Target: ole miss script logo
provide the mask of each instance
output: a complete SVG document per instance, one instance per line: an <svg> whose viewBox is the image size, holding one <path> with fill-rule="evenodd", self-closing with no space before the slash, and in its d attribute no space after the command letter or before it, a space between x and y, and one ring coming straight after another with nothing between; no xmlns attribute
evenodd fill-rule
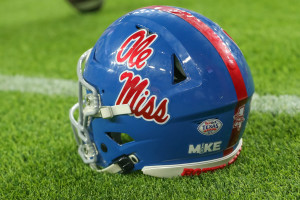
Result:
<svg viewBox="0 0 300 200"><path fill-rule="evenodd" d="M168 108L169 98L164 98L159 102L157 102L158 97L155 95L151 95L148 88L151 84L150 80L134 74L133 72L127 70L120 74L119 79L120 83L125 82L121 90L115 103L117 105L125 104L129 104L133 115L138 118L142 117L144 119L148 121L153 121L159 124L164 124L170 119L170 115L168 113ZM121 64L126 63L128 68L131 69L142 70L146 65L148 60L154 52L150 45L158 38L157 34L147 35L147 31L142 29L134 33L127 38L122 44L119 48L116 57L116 61Z"/></svg>
<svg viewBox="0 0 300 200"><path fill-rule="evenodd" d="M152 34L149 36L147 36L147 31L142 29L136 32L127 38L120 47L117 54L116 59L118 63L122 63L127 62L127 66L130 68L136 67L134 68L141 71L146 65L149 58L153 53L153 49L149 46L157 39L158 35L156 34Z"/></svg>

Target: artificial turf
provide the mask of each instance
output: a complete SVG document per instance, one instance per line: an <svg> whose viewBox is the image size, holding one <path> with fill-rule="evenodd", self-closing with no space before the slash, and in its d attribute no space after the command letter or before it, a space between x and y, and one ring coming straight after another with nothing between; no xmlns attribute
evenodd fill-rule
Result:
<svg viewBox="0 0 300 200"><path fill-rule="evenodd" d="M235 163L227 168L195 177L164 179L146 176L139 172L126 175L112 174L98 174L82 163L77 153L76 146L68 118L68 111L75 101L77 97L54 96L15 92L0 92L0 199L300 199L300 193L300 114L292 115L285 113L277 115L257 112L251 113L244 136L243 150ZM83 15L78 13L64 1L0 0L0 74L77 80L76 65L78 57L87 49L91 47L109 24L129 11L145 6L159 4L179 6L194 10L212 19L227 31L241 48L251 69L257 93L261 95L269 94L278 95L287 94L300 96L300 50L300 16L299 12L300 2L296 0L284 1L240 1L236 0L226 1L170 1L124 1L120 0L106 1L102 10L98 13Z"/></svg>

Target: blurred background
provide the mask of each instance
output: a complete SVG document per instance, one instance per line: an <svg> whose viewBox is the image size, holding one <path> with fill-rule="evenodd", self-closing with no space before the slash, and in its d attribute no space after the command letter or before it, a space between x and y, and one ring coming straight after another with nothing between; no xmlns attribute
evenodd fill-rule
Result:
<svg viewBox="0 0 300 200"><path fill-rule="evenodd" d="M246 0L242 1L237 0L225 1L217 0L213 1L179 0L168 1L148 0L133 0L129 1L113 0L104 1L100 12L81 14L67 1L61 0L42 0L38 1L30 0L15 1L11 0L1 0L0 5L0 45L1 59L3 64L0 70L0 74L21 74L31 76L43 76L70 79L76 79L75 72L75 63L82 52L93 46L104 30L115 20L125 14L138 8L151 5L172 5L193 10L209 18L217 23L231 35L243 52L252 71L256 87L256 91L260 94L300 94L299 86L299 78L300 68L298 68L300 39L299 32L300 28L299 17L299 1L291 0L283 2L278 0L272 1L267 0L259 1ZM272 86L276 83L276 87Z"/></svg>

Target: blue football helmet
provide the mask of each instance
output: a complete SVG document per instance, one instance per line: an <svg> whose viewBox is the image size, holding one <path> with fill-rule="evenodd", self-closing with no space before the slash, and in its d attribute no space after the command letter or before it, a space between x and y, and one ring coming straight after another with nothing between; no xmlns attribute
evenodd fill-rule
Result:
<svg viewBox="0 0 300 200"><path fill-rule="evenodd" d="M77 73L79 80L79 101L70 109L70 118L75 136L78 143L78 152L83 161L99 172L124 173L140 170L145 174L160 177L168 177L194 175L222 168L234 162L240 152L242 144L242 136L245 129L250 109L251 98L254 92L254 85L250 70L242 53L237 45L223 29L207 18L195 12L181 8L165 6L150 6L133 11L120 18L108 27L94 46L80 57L77 68ZM77 121L73 115L79 116Z"/></svg>

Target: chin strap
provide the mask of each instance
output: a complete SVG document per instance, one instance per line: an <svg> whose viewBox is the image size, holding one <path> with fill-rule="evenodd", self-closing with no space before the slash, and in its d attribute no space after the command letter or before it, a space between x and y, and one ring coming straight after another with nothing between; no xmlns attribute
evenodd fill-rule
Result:
<svg viewBox="0 0 300 200"><path fill-rule="evenodd" d="M91 163L90 166L92 169L98 172L118 173L127 173L131 171L134 167L135 164L139 162L138 158L133 154L132 154L128 156L126 155L124 155L115 160L114 163L103 169L99 169L96 164L97 163Z"/></svg>
<svg viewBox="0 0 300 200"><path fill-rule="evenodd" d="M127 104L123 104L123 105L105 106L101 106L99 111L95 117L100 117L105 119L109 118L113 118L111 117L118 115L130 114L132 113L129 105Z"/></svg>
<svg viewBox="0 0 300 200"><path fill-rule="evenodd" d="M83 113L85 117L86 116L98 117L106 119L111 118L118 115L122 115L131 114L132 112L130 107L129 104L125 104L109 106L101 106L101 104L99 102L101 101L99 95L95 95L91 93L86 95L86 105L83 109Z"/></svg>

